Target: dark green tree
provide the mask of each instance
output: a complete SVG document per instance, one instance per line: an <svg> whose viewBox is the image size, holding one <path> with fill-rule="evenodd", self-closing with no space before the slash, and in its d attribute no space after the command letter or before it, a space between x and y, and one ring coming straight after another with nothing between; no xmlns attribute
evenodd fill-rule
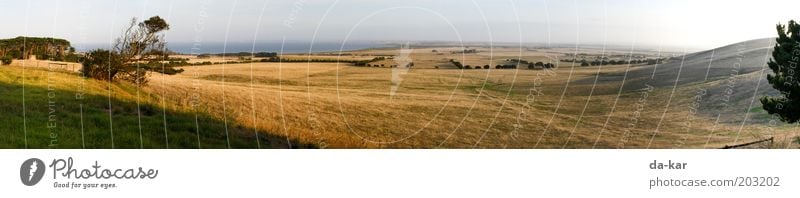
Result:
<svg viewBox="0 0 800 198"><path fill-rule="evenodd" d="M74 48L70 46L70 42L64 39L41 37L19 37L8 39L0 39L0 57L5 56L9 56L13 59L28 59L31 55L35 55L38 60L51 60L62 61L65 55L66 56L74 53Z"/></svg>
<svg viewBox="0 0 800 198"><path fill-rule="evenodd" d="M783 122L794 123L800 119L800 72L796 71L797 66L800 59L800 25L794 21L790 20L787 27L778 23L777 27L778 37L772 53L772 57L767 64L774 74L767 74L767 79L774 89L778 90L782 96L765 96L760 99L764 109L770 114L778 115Z"/></svg>

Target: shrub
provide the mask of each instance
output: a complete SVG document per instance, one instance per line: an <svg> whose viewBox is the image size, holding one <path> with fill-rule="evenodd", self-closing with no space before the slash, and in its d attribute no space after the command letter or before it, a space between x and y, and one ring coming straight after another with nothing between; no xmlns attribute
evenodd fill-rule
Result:
<svg viewBox="0 0 800 198"><path fill-rule="evenodd" d="M107 50L99 49L88 52L82 62L83 67L81 71L84 76L101 80L109 81L113 80L116 75L121 72L122 67L119 67L119 56L114 52Z"/></svg>
<svg viewBox="0 0 800 198"><path fill-rule="evenodd" d="M12 60L12 57L10 56L2 56L4 57L0 57L0 63L2 63L2 65L7 65L11 64Z"/></svg>

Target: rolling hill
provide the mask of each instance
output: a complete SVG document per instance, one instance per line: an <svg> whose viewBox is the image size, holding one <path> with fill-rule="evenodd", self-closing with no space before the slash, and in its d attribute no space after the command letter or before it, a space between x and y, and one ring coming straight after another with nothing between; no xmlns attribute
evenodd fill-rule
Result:
<svg viewBox="0 0 800 198"><path fill-rule="evenodd" d="M104 148L283 148L289 148L287 139L261 132L257 139L253 129L233 123L227 123L201 112L191 112L166 101L162 101L157 95L144 92L137 92L136 87L125 83L113 83L83 78L72 72L12 66L2 66L0 70L0 99L2 110L0 114L0 148ZM292 146L303 146L296 144Z"/></svg>

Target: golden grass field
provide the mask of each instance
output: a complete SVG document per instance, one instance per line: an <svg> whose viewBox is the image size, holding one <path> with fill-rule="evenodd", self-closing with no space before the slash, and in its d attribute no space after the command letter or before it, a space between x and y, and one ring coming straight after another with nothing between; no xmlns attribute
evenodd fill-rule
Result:
<svg viewBox="0 0 800 198"><path fill-rule="evenodd" d="M416 65L410 69L388 67L400 57L396 49L372 49L346 52L346 56L339 57L328 53L283 55L286 59L315 59L367 60L380 56L393 57L384 61L387 67L357 67L344 63L255 63L184 66L185 72L175 75L153 74L149 85L137 90L135 86L122 82L111 83L80 78L74 69L47 68L48 61L16 61L4 69L0 82L13 94L28 93L28 105L46 104L48 86L55 83L60 97L69 98L72 93L83 90L94 96L97 115L78 116L76 107L60 107L58 112L73 115L69 119L92 119L97 130L87 136L94 138L85 148L108 148L108 129L113 127L119 139L127 138L121 148L160 148L177 146L184 148L268 148L303 147L336 148L714 148L772 137L777 141L766 148L790 148L796 135L793 125L773 124L764 121L772 118L760 109L760 104L748 106L753 94L749 82L761 77L754 72L735 77L743 83L741 93L734 94L730 108L734 113L721 115L722 120L703 112L718 110L698 101L697 90L721 87L726 79L715 79L669 87L620 91L622 81L594 79L597 74L613 75L646 65L613 65L581 67L576 64L556 62L569 50L502 48L478 48L480 52L471 54L449 53L461 48L432 47L415 49L408 56ZM556 69L494 69L494 65L507 63L506 58L559 63ZM491 69L455 69L449 59L472 65L491 65ZM12 141L4 145L21 148L20 133L7 134ZM33 127L45 126L47 110L41 109L40 121L29 121ZM142 118L142 105L158 107L149 114ZM61 138L80 143L79 136L71 132ZM583 48L582 53L595 54L606 52ZM84 127L75 123L62 123L82 131ZM8 95L15 103L26 96ZM232 143L224 143L229 134L236 137ZM719 96L709 95L701 99L711 101ZM19 131L21 126L9 126L8 130ZM608 52L612 56L621 56L623 52ZM210 57L222 61L236 58ZM136 127L136 123L158 126ZM76 142L68 148L82 148ZM253 133L260 133L258 141Z"/></svg>
<svg viewBox="0 0 800 198"><path fill-rule="evenodd" d="M209 113L216 117L308 143L330 148L712 148L771 136L787 142L793 136L789 126L768 127L762 124L741 124L737 122L715 122L714 118L692 112L693 92L699 87L712 86L717 82L697 83L672 89L656 88L650 91L618 92L620 82L600 82L592 84L569 84L575 80L591 77L595 74L625 71L628 65L593 67L572 67L570 63L561 63L559 68L551 70L507 69L474 69L470 70L444 69L450 58L474 65L499 64L507 58L520 58L532 61L546 61L559 53L521 51L513 48L464 55L447 53L448 48L416 49L410 56L417 65L406 74L394 95L390 93L392 85L392 68L358 67L333 63L257 63L183 67L186 71L175 76L155 75L146 92L165 97L171 104ZM360 56L392 54L392 49L353 51Z"/></svg>

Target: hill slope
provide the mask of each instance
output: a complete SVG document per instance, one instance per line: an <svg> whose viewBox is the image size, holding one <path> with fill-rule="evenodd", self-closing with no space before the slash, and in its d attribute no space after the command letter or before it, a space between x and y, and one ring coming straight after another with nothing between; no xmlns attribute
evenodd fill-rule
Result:
<svg viewBox="0 0 800 198"><path fill-rule="evenodd" d="M656 119L645 123L656 125L647 128L655 134L660 134L667 130L676 130L678 134L686 134L683 140L713 143L716 138L720 143L735 144L744 141L774 137L781 139L792 139L792 125L784 124L774 116L768 114L762 109L759 97L778 93L766 82L766 75L772 72L765 66L771 55L771 51L774 44L774 37L741 42L709 50L673 57L664 64L654 65L634 66L614 72L603 72L573 81L578 86L592 85L597 77L597 86L609 86L615 88L595 90L594 95L599 96L607 95L620 96L620 103L641 105L637 108L632 108L637 116ZM671 123L677 126L664 125Z"/></svg>
<svg viewBox="0 0 800 198"><path fill-rule="evenodd" d="M199 148L229 148L226 132L226 124L231 148L284 148L288 146L285 138L260 133L257 143L254 130L230 122L226 123L204 113L188 111L171 104L162 102L157 95L140 92L138 105L136 88L124 83L109 83L81 77L74 73L8 66L0 67L0 106L3 110L0 114L0 148Z"/></svg>
<svg viewBox="0 0 800 198"><path fill-rule="evenodd" d="M679 86L692 83L702 83L717 80L735 75L745 74L761 70L766 65L766 61L770 55L771 49L774 45L774 38L766 38L746 41L704 51L688 54L684 56L674 57L664 64L637 66L630 69L626 76L624 72L604 73L600 73L598 82L624 82L624 91L636 90L644 88L648 85L656 87L668 87ZM590 77L576 81L579 83L586 84L594 83L594 77Z"/></svg>

